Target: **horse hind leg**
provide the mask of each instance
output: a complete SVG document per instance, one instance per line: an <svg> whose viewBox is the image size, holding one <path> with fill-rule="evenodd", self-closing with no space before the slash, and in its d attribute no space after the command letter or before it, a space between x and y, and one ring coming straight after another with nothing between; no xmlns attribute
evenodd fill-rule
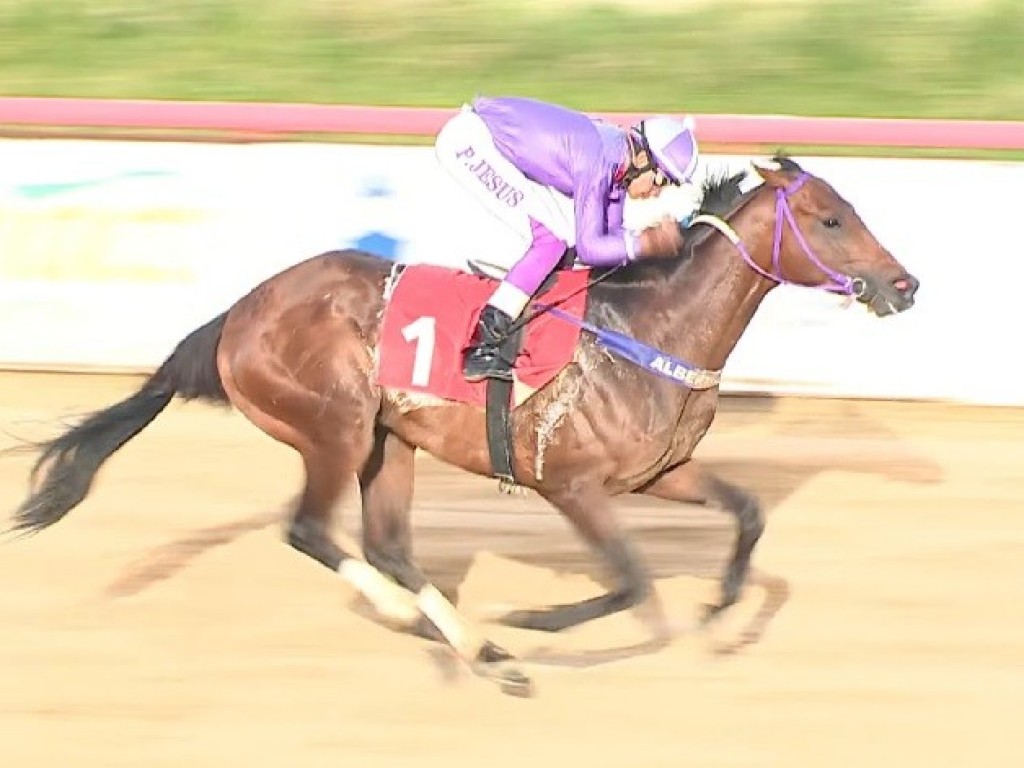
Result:
<svg viewBox="0 0 1024 768"><path fill-rule="evenodd" d="M330 533L333 512L356 471L366 460L372 446L373 403L369 400L332 401L332 408L324 409L324 401L315 391L297 386L294 379L276 376L274 367L259 365L234 365L223 349L218 363L222 381L232 403L256 426L272 438L295 449L302 457L306 478L305 487L289 522L285 538L292 547L338 574L372 603L382 617L402 627L412 624L420 617L413 597L355 555L346 552L335 542Z"/></svg>
<svg viewBox="0 0 1024 768"><path fill-rule="evenodd" d="M306 472L306 485L287 532L287 541L291 546L339 575L366 599L383 619L403 630L415 626L421 615L414 595L389 579L372 564L341 548L330 534L334 511L352 479L367 461L372 449L372 426L353 432L352 425L339 420L330 431L324 428L330 420L323 418L319 423L319 435L332 434L333 439L320 438L318 444L306 446L301 452ZM372 425L372 418L362 421Z"/></svg>
<svg viewBox="0 0 1024 768"><path fill-rule="evenodd" d="M330 535L333 513L353 475L358 475L370 497L367 517L375 522L378 508L384 520L389 510L397 520L396 509L408 516L412 490L412 447L404 446L410 455L403 456L403 442L380 442L387 434L376 429L378 403L369 395L336 396L328 401L312 390L296 387L291 379L275 380L271 368L242 369L241 376L222 360L222 380L233 402L260 430L300 452L306 472L306 485L286 533L288 544L338 574L367 599L380 615L403 628L412 627L425 615L464 660L477 671L498 681L508 693L528 696L532 689L529 679L508 663L507 654L472 630L442 594L405 560L381 557L377 561L391 565L395 581L365 560L345 552ZM407 490L392 500L388 487L402 488L407 483ZM384 451L389 447L395 459L394 465ZM373 556L377 557L388 548L379 548ZM410 587L397 583L402 578Z"/></svg>
<svg viewBox="0 0 1024 768"><path fill-rule="evenodd" d="M415 602L423 617L416 628L417 633L432 639L446 640L456 652L475 672L499 683L505 692L517 695L530 695L532 683L515 665L512 654L484 637L467 622L429 580L413 559L410 514L414 487L415 448L385 428L378 427L369 457L359 474L362 501L363 551L367 562L378 571L394 579L397 584L416 595Z"/></svg>
<svg viewBox="0 0 1024 768"><path fill-rule="evenodd" d="M413 625L419 617L419 611L411 594L395 585L374 568L353 554L345 552L330 534L333 512L347 485L346 476L351 476L352 470L339 463L339 457L330 451L316 450L303 455L307 478L306 486L290 522L286 535L287 542L294 548L338 574L372 603L377 612L386 620L401 628Z"/></svg>
<svg viewBox="0 0 1024 768"><path fill-rule="evenodd" d="M412 540L410 516L414 482L414 448L383 427L378 425L375 435L374 445L358 476L361 494L362 516L362 549L366 562L410 592L417 593L428 584L428 579L412 559ZM413 630L417 634L431 640L445 640L432 623L421 616Z"/></svg>

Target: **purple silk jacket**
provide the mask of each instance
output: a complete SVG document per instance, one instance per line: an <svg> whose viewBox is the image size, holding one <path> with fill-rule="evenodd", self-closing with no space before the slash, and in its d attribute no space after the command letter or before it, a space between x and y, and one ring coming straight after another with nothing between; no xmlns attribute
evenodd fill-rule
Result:
<svg viewBox="0 0 1024 768"><path fill-rule="evenodd" d="M622 228L626 191L616 184L615 177L626 157L628 149L624 130L561 106L521 97L477 97L471 106L488 127L498 151L533 181L552 187L571 198L575 208L577 258L587 266L612 266L630 260L640 248L637 238Z"/></svg>

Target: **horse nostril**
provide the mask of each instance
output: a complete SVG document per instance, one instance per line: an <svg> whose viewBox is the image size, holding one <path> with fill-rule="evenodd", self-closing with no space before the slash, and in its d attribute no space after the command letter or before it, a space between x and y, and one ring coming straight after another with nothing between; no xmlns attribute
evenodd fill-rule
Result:
<svg viewBox="0 0 1024 768"><path fill-rule="evenodd" d="M919 286L919 281L908 274L907 276L893 281L892 285L900 294L907 298L913 298Z"/></svg>

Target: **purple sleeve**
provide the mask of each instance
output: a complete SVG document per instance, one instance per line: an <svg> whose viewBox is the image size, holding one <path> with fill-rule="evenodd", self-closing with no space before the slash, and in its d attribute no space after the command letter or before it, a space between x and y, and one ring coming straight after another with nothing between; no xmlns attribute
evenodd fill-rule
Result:
<svg viewBox="0 0 1024 768"><path fill-rule="evenodd" d="M574 192L574 203L576 223L576 249L578 260L589 266L614 266L632 260L636 256L639 246L637 238L622 227L622 204L608 202L611 180L585 159L581 159L576 172L576 188Z"/></svg>

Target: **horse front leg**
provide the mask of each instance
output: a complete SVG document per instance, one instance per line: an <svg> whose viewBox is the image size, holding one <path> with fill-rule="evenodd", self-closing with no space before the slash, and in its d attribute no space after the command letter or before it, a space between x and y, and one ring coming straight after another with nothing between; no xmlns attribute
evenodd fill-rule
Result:
<svg viewBox="0 0 1024 768"><path fill-rule="evenodd" d="M558 632L615 613L630 609L644 602L652 594L652 586L644 564L618 523L610 499L601 487L596 485L589 487L576 487L546 496L547 500L556 506L586 542L591 545L611 572L615 584L608 593L577 602L534 609L515 610L497 619L503 624L519 628L549 632Z"/></svg>
<svg viewBox="0 0 1024 768"><path fill-rule="evenodd" d="M715 505L735 516L738 530L732 556L721 583L721 598L717 604L707 606L703 621L707 623L738 601L749 574L752 551L763 533L765 526L765 520L759 501L752 494L704 469L694 461L687 461L665 471L651 482L636 491L640 494L671 501Z"/></svg>

